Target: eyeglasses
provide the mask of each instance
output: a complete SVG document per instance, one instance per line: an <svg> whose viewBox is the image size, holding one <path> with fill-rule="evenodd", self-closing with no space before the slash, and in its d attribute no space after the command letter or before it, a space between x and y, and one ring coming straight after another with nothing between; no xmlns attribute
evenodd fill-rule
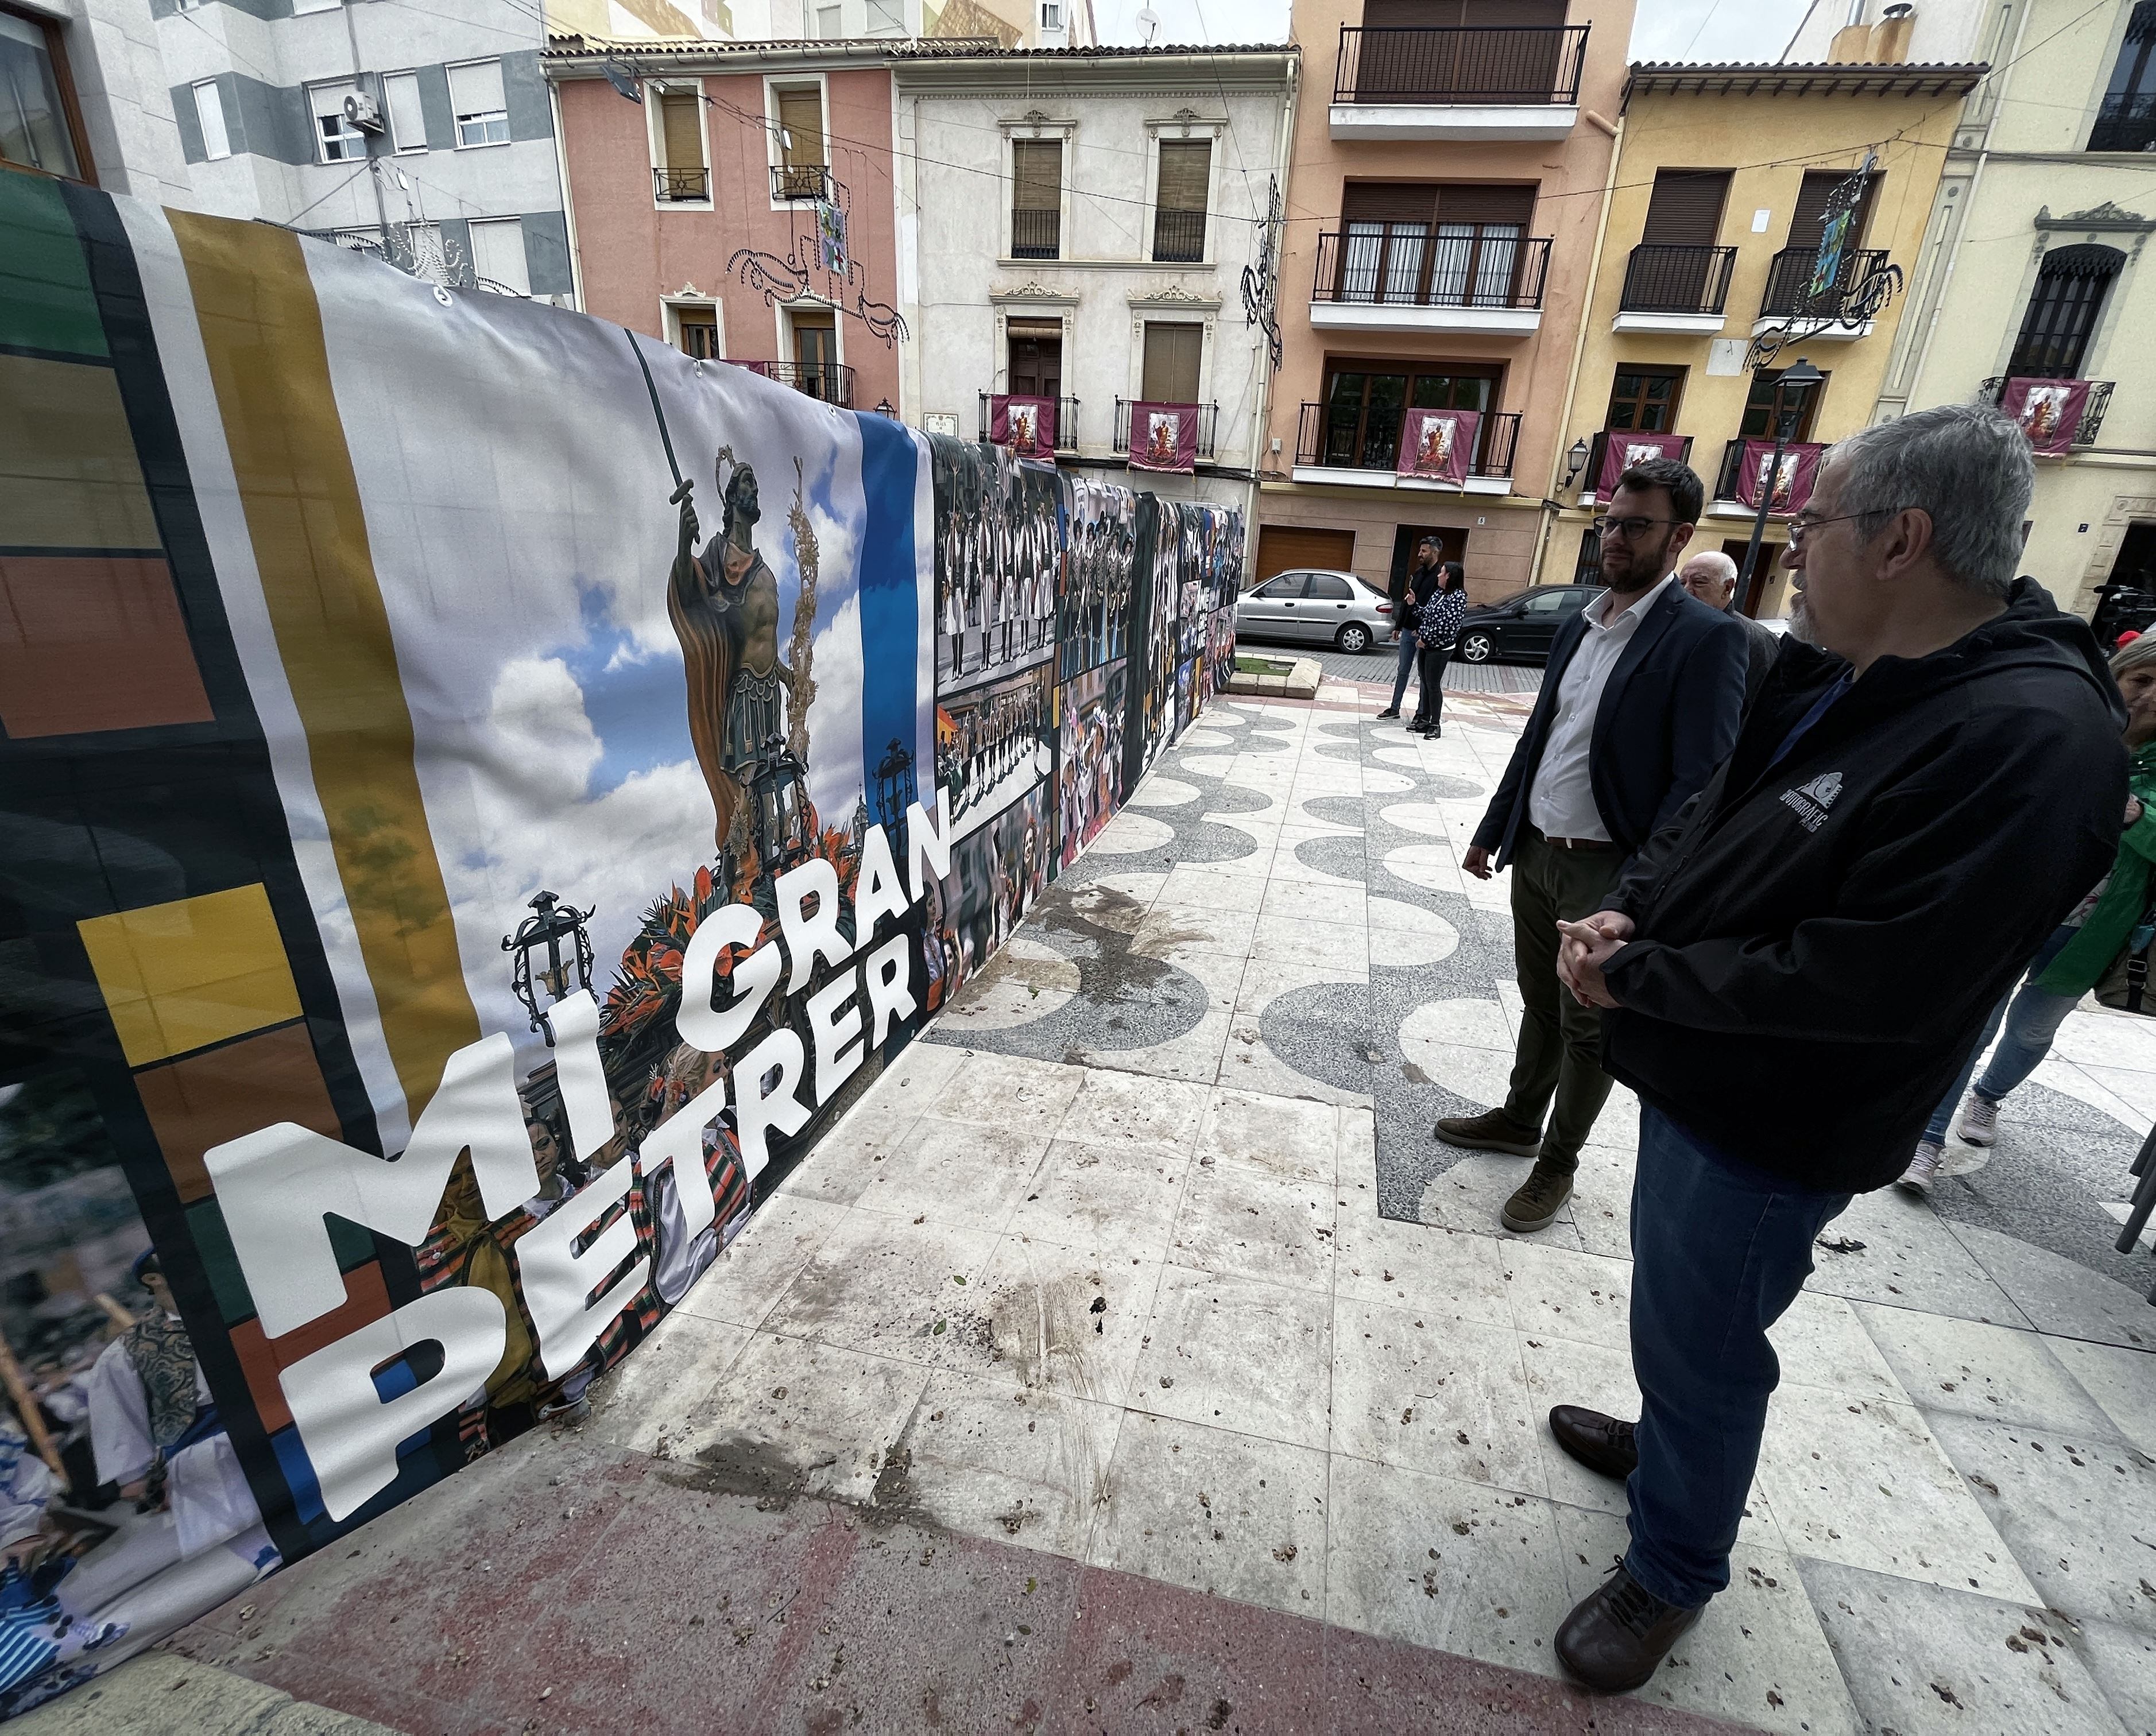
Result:
<svg viewBox="0 0 2156 1736"><path fill-rule="evenodd" d="M1830 517L1814 515L1806 511L1800 511L1790 519L1789 525L1789 544L1793 548L1800 546L1805 539L1818 529L1834 523L1848 521L1871 515L1862 513L1837 515Z"/></svg>
<svg viewBox="0 0 2156 1736"><path fill-rule="evenodd" d="M1613 536L1629 540L1642 536L1652 527L1658 525L1672 525L1681 521L1639 516L1621 518L1600 517L1593 520L1590 528L1599 539L1606 540Z"/></svg>

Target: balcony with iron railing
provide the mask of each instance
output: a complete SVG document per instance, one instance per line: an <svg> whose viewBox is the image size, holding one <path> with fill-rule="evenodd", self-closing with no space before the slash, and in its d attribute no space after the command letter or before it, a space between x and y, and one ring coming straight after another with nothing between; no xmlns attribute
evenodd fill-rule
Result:
<svg viewBox="0 0 2156 1736"><path fill-rule="evenodd" d="M828 166L819 164L774 164L770 170L772 199L782 202L826 201L835 197L834 186Z"/></svg>
<svg viewBox="0 0 2156 1736"><path fill-rule="evenodd" d="M2093 446L2097 441L2112 392L2114 381L2088 381L2089 390L2071 443L2076 447ZM1988 378L1980 383L1978 396L1980 402L1998 405L2010 378L2068 380L2080 377L2063 371L2033 366L2015 368L2010 375Z"/></svg>
<svg viewBox="0 0 2156 1736"><path fill-rule="evenodd" d="M1300 409L1293 480L1426 489L1435 485L1424 478L1401 478L1397 473L1399 443L1406 412L1401 407L1341 407L1305 401ZM1509 494L1522 417L1519 412L1481 412L1464 491L1475 494Z"/></svg>
<svg viewBox="0 0 2156 1736"><path fill-rule="evenodd" d="M663 203L688 202L710 202L709 170L704 166L661 166L654 168L655 199Z"/></svg>
<svg viewBox="0 0 2156 1736"><path fill-rule="evenodd" d="M1163 408L1195 408L1197 412L1195 456L1200 461L1211 461L1214 457L1219 406L1214 403L1202 405L1162 405ZM1131 450L1132 427L1132 407L1134 401L1117 397L1115 401L1115 424L1112 450L1118 454L1127 455Z"/></svg>
<svg viewBox="0 0 2156 1736"><path fill-rule="evenodd" d="M1194 264L1204 262L1207 221L1207 213L1203 211L1158 209L1155 215L1152 248L1152 261L1165 264Z"/></svg>
<svg viewBox="0 0 2156 1736"><path fill-rule="evenodd" d="M1654 332L1679 335L1712 335L1721 331L1738 250L1735 247L1644 243L1632 248L1613 330L1619 332Z"/></svg>
<svg viewBox="0 0 2156 1736"><path fill-rule="evenodd" d="M1060 211L1052 209L1014 209L1011 213L1012 230L1012 258L1024 259L1055 259L1060 257Z"/></svg>
<svg viewBox="0 0 2156 1736"><path fill-rule="evenodd" d="M1079 397L1058 396L1055 400L1057 408L1054 437L1055 451L1075 453L1079 448L1079 419L1081 402ZM978 440L986 443L992 438L992 398L1005 395L983 392L978 393ZM1028 396L1023 393L1013 393L1009 396Z"/></svg>
<svg viewBox="0 0 2156 1736"><path fill-rule="evenodd" d="M1578 93L1589 31L1587 25L1517 28L1376 28L1342 25L1329 124L1333 140L1452 141L1557 140L1567 137L1578 120Z"/></svg>
<svg viewBox="0 0 2156 1736"><path fill-rule="evenodd" d="M1811 294L1820 251L1815 247L1789 247L1774 254L1753 335L1773 326L1790 325L1794 335L1818 341L1849 341L1869 335L1873 328L1871 319L1851 301L1852 292L1885 267L1888 255L1885 249L1852 249L1843 252L1834 281L1815 297Z"/></svg>
<svg viewBox="0 0 2156 1736"><path fill-rule="evenodd" d="M1599 502L1599 486L1607 458L1609 443L1613 439L1623 439L1637 431L1620 429L1606 429L1596 433L1590 443L1588 460L1576 478L1578 488L1577 504L1583 507L1593 507ZM1681 463L1690 463L1692 437L1684 436L1681 450L1676 454Z"/></svg>
<svg viewBox="0 0 2156 1736"><path fill-rule="evenodd" d="M1741 481L1743 451L1748 441L1758 450L1772 451L1772 437L1740 437L1726 442L1712 489L1702 508L1707 517L1753 519L1756 515L1757 504L1744 504ZM1786 498L1769 502L1769 519L1784 520L1809 503L1810 483L1805 483L1800 491L1794 487ZM1793 484L1804 478L1804 469L1800 463L1790 470ZM1803 450L1811 450L1804 443L1790 442L1790 446Z"/></svg>
<svg viewBox="0 0 2156 1736"><path fill-rule="evenodd" d="M2147 152L2156 150L2156 94L2122 92L2107 95L2102 99L2087 147L2090 151Z"/></svg>
<svg viewBox="0 0 2156 1736"><path fill-rule="evenodd" d="M1492 234L1461 224L1466 234L1402 233L1402 226L1389 225L1380 233L1324 233L1319 236L1311 316L1313 327L1366 331L1525 335L1538 329L1552 244L1550 238Z"/></svg>
<svg viewBox="0 0 2156 1736"><path fill-rule="evenodd" d="M838 407L853 408L855 398L855 370L849 365L832 363L805 363L727 359L730 364L757 373Z"/></svg>

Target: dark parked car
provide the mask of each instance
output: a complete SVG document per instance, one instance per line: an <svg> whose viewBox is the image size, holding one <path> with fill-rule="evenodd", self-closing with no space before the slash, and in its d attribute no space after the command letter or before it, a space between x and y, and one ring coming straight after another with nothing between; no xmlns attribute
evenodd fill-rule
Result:
<svg viewBox="0 0 2156 1736"><path fill-rule="evenodd" d="M1502 660L1544 663L1558 627L1604 592L1599 586L1568 584L1532 587L1492 602L1469 607L1463 618L1457 643L1457 658L1471 664Z"/></svg>

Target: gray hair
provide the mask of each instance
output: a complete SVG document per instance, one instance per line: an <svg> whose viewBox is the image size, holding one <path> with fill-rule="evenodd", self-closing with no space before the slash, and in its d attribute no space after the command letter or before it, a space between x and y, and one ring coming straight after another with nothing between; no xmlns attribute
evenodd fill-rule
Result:
<svg viewBox="0 0 2156 1736"><path fill-rule="evenodd" d="M2035 467L2029 439L2015 422L1988 404L1948 404L1929 408L1867 428L1836 444L1830 456L1840 484L1838 510L1859 520L1858 529L1867 540L1877 535L1894 513L1918 509L1930 515L1933 556L1954 581L1986 596L2004 597L2014 581L2022 548L2022 526L2033 493Z"/></svg>
<svg viewBox="0 0 2156 1736"><path fill-rule="evenodd" d="M1680 565L1680 572L1698 565L1710 564L1723 583L1732 583L1738 578L1739 570L1737 562L1727 554L1718 550L1708 550L1690 556Z"/></svg>
<svg viewBox="0 0 2156 1736"><path fill-rule="evenodd" d="M2108 667L2114 678L2120 678L2134 669L2156 663L2156 633L2144 630L2138 638L2112 653L2108 658Z"/></svg>

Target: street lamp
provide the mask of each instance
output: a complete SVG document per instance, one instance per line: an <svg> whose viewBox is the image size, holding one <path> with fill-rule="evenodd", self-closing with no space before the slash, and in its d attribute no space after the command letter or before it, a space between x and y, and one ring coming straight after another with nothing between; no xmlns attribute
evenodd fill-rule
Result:
<svg viewBox="0 0 2156 1736"><path fill-rule="evenodd" d="M1590 447L1586 439L1583 437L1575 440L1567 454L1566 486L1571 486L1587 463L1590 455Z"/></svg>
<svg viewBox="0 0 2156 1736"><path fill-rule="evenodd" d="M1825 376L1802 357L1781 373L1777 382L1778 394L1783 397L1784 407L1776 419L1774 447L1771 461L1759 484L1759 499L1745 556L1740 571L1738 586L1740 608L1749 608L1751 583L1780 473L1780 464L1786 448L1794 439L1804 394L1820 382ZM1800 388L1792 397L1786 390L1791 387Z"/></svg>
<svg viewBox="0 0 2156 1736"><path fill-rule="evenodd" d="M547 1047L554 1047L555 1039L547 1012L539 1006L538 995L543 988L552 1006L571 993L570 974L573 969L578 989L590 989L594 952L584 924L597 908L579 911L572 904L562 904L551 890L542 890L529 901L535 915L523 921L513 935L503 937L501 949L514 954L511 989L531 1017L531 1030L542 1033ZM543 950L544 966L535 969L535 959ZM568 955L564 955L564 943L569 943Z"/></svg>

